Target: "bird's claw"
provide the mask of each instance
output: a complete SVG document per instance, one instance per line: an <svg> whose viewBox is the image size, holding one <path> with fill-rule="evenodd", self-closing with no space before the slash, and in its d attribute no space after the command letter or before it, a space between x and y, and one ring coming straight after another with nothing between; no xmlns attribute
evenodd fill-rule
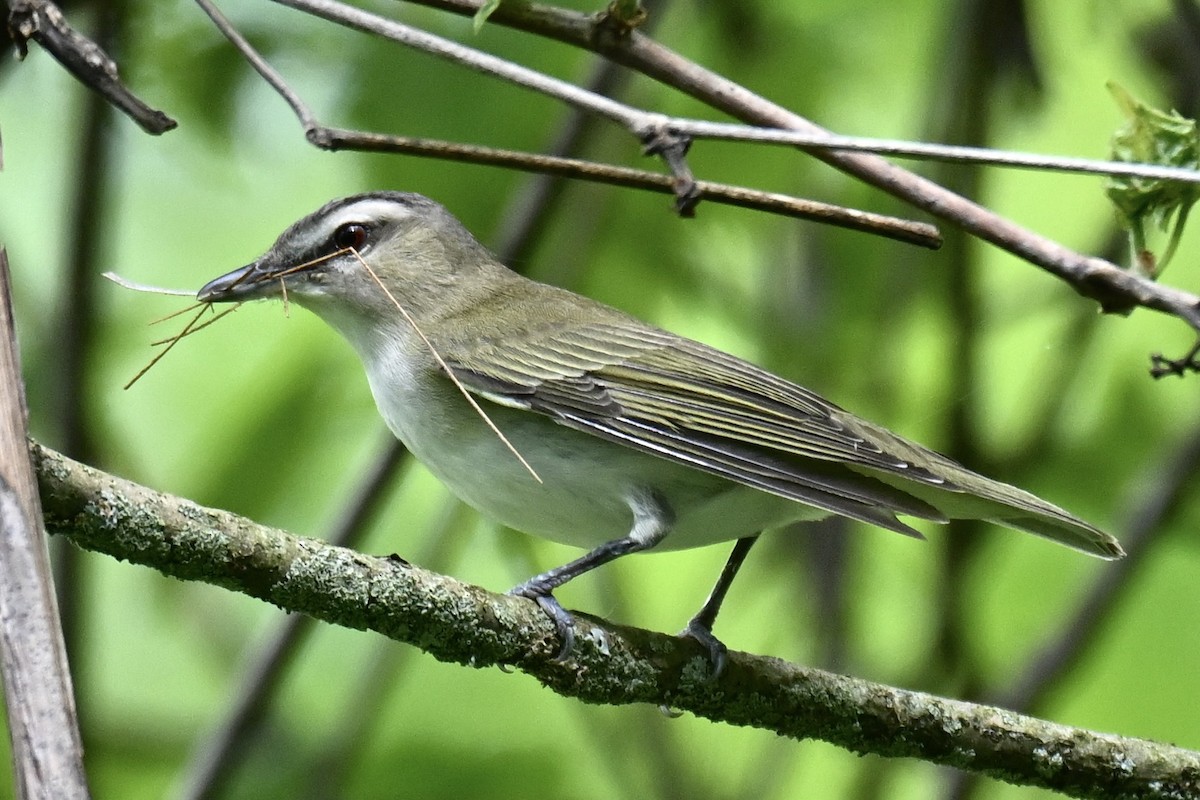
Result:
<svg viewBox="0 0 1200 800"><path fill-rule="evenodd" d="M526 597L535 601L546 615L555 625L561 644L560 650L553 660L558 663L566 662L574 648L575 637L574 630L574 618L569 612L565 610L552 594L531 581L514 588L508 594L514 596Z"/></svg>
<svg viewBox="0 0 1200 800"><path fill-rule="evenodd" d="M713 635L711 628L694 618L688 624L678 636L691 638L696 641L707 650L712 672L708 679L711 682L715 682L721 675L725 669L728 660L726 646Z"/></svg>

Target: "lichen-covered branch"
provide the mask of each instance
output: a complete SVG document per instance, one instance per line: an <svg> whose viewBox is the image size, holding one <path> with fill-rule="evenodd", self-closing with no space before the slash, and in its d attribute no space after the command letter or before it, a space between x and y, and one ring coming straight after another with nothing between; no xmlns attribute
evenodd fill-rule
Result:
<svg viewBox="0 0 1200 800"><path fill-rule="evenodd" d="M44 447L32 445L48 530L86 548L153 568L175 577L220 585L335 624L374 631L421 648L438 659L478 667L508 664L527 672L558 693L594 703L648 703L673 707L715 721L762 728L796 739L818 738L860 753L913 757L978 772L1015 783L1047 787L1081 798L1174 798L1200 796L1200 754L1145 740L1094 733L993 708L895 688L743 653L730 653L728 668L717 682L710 681L707 657L694 642L578 615L577 648L568 663L555 662L558 645L552 625L531 601L491 593L392 558L376 558L263 526L226 512L205 508L87 467Z"/></svg>

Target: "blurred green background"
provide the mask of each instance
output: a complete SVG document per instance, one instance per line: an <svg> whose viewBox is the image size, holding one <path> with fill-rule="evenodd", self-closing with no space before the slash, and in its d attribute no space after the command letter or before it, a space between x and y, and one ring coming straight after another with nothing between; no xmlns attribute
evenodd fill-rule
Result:
<svg viewBox="0 0 1200 800"><path fill-rule="evenodd" d="M569 183L514 266L758 362L863 415L1061 504L1124 539L1142 524L1133 569L1124 570L1020 534L975 526L930 529L927 543L837 521L772 535L751 558L716 628L729 646L965 699L997 698L1028 678L1042 649L1080 637L1068 668L1037 683L1027 710L1055 721L1200 748L1200 560L1195 489L1200 378L1150 380L1148 353L1182 354L1194 341L1182 323L1145 311L1110 317L1031 265L944 229L948 244L937 254L859 234L704 202L694 220L677 219L664 195ZM148 284L191 289L257 256L285 226L332 197L380 187L422 192L449 206L483 241L499 248L531 178L493 168L405 157L317 152L288 111L190 3L108 2L67 7L79 28L107 38L135 92L179 119L179 129L155 138L102 108L41 50L0 70L4 171L0 176L0 239L9 251L34 436L124 477L306 535L324 535L335 526L388 440L352 351L309 313L264 302L247 306L180 345L128 392L123 387L181 321L147 326L187 301L126 291L99 278L106 269ZM1049 795L986 781L969 787L955 773L914 762L879 759L637 707L595 708L552 695L526 676L451 666L370 634L317 626L210 796L231 798L650 797L1026 798ZM902 0L887 4L857 0L679 0L654 4L654 35L687 56L840 133L961 143L1099 158L1122 117L1103 84L1113 78L1147 101L1195 115L1200 53L1193 0ZM212 587L179 583L142 568L59 549L59 577L92 784L98 798L180 797L242 685L246 667L286 618L278 609ZM222 7L329 124L542 151L568 116L558 103L268 3L231 0ZM359 548L403 557L498 591L578 553L498 528L462 509L419 466L401 468ZM921 165L914 167L1074 249L1127 259L1099 178ZM677 631L703 600L728 548L627 558L562 590L564 604L656 630ZM792 150L700 142L689 158L698 176L903 215L906 207ZM593 55L490 25L474 36L468 19L381 0L371 8L576 82L593 73ZM720 120L720 116L639 76L620 95L641 107ZM655 169L625 133L600 122L583 155ZM1165 281L1194 289L1197 237L1189 232ZM1079 617L1087 593L1116 574L1119 584L1101 610ZM1146 503L1169 486L1181 487L1160 520Z"/></svg>

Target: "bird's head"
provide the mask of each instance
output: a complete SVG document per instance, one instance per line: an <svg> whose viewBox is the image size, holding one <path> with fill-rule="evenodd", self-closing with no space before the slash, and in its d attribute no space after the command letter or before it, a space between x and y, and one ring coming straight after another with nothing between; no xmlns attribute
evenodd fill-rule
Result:
<svg viewBox="0 0 1200 800"><path fill-rule="evenodd" d="M444 207L416 193L374 192L335 200L289 227L262 256L250 264L209 282L197 294L201 302L229 302L284 296L308 308L348 335L358 326L377 326L398 316L397 302L419 321L435 320L472 304L476 288L499 267L490 255Z"/></svg>

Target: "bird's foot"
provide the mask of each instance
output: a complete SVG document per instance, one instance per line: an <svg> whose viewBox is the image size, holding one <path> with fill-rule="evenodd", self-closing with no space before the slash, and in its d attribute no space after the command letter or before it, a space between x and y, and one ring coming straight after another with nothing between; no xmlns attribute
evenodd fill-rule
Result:
<svg viewBox="0 0 1200 800"><path fill-rule="evenodd" d="M693 618L678 636L692 638L707 650L712 672L708 679L711 682L715 682L723 672L727 663L727 648L712 632L711 628L698 618Z"/></svg>
<svg viewBox="0 0 1200 800"><path fill-rule="evenodd" d="M514 588L507 593L512 596L525 597L534 600L555 626L562 646L554 660L561 663L567 660L574 648L574 617L562 607L550 591L533 579Z"/></svg>

